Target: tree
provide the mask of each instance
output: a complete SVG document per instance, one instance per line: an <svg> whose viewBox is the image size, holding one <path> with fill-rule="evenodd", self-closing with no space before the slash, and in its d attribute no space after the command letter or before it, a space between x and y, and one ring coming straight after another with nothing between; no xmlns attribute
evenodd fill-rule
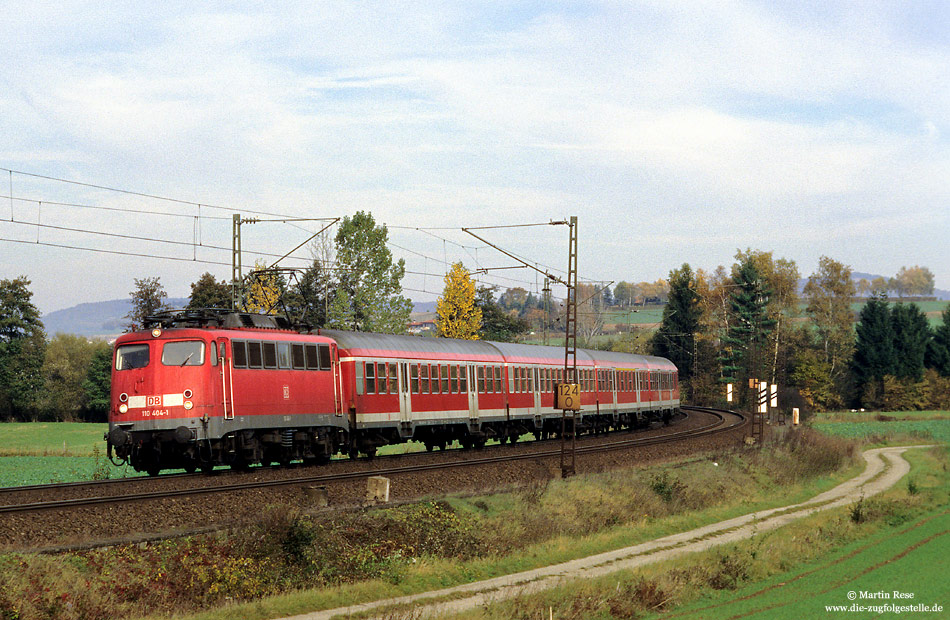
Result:
<svg viewBox="0 0 950 620"><path fill-rule="evenodd" d="M613 292L614 303L622 308L630 306L633 302L635 295L635 291L633 285L624 281L620 281L615 286Z"/></svg>
<svg viewBox="0 0 950 620"><path fill-rule="evenodd" d="M763 371L768 366L762 362L767 354L768 337L776 322L768 317L768 308L771 292L761 275L753 259L747 257L733 269L733 286L729 301L730 326L728 331L723 337L723 381L738 384L740 397L746 405L751 405L753 393L744 391L749 380L764 381Z"/></svg>
<svg viewBox="0 0 950 620"><path fill-rule="evenodd" d="M83 419L87 404L84 383L87 379L94 357L104 349L111 359L111 349L107 344L91 342L85 338L77 335L59 333L49 341L42 370L44 385L41 407L44 419L60 421L75 421Z"/></svg>
<svg viewBox="0 0 950 620"><path fill-rule="evenodd" d="M232 285L223 281L218 282L209 271L200 276L198 280L191 284L191 294L188 306L189 309L208 308L230 308L232 299Z"/></svg>
<svg viewBox="0 0 950 620"><path fill-rule="evenodd" d="M696 280L690 265L685 263L679 269L670 271L669 280L670 287L668 304L664 307L662 323L653 339L653 354L667 358L677 366L680 378L685 381L691 378L693 370L696 351L696 334L699 330L702 313L701 299L696 289Z"/></svg>
<svg viewBox="0 0 950 620"><path fill-rule="evenodd" d="M160 277L135 279L135 289L130 292L132 307L126 317L129 321L126 325L128 333L137 331L143 327L145 318L168 308L163 300L167 298L167 294L160 282Z"/></svg>
<svg viewBox="0 0 950 620"><path fill-rule="evenodd" d="M943 377L950 377L950 303L942 313L942 324L936 327L929 345L926 357L926 366L935 370Z"/></svg>
<svg viewBox="0 0 950 620"><path fill-rule="evenodd" d="M856 290L849 267L823 255L819 260L818 270L810 276L803 290L807 303L806 312L811 318L815 327L823 361L830 374L829 379L834 383L842 378L846 369L846 362L852 358L854 343L853 318L850 307Z"/></svg>
<svg viewBox="0 0 950 620"><path fill-rule="evenodd" d="M492 287L483 286L477 289L476 305L482 314L482 326L479 332L480 339L503 342L514 342L518 336L530 331L530 324L526 321L505 311L494 301L494 291Z"/></svg>
<svg viewBox="0 0 950 620"><path fill-rule="evenodd" d="M529 295L528 291L521 287L508 288L499 298L498 303L504 310L515 311L520 317L524 312Z"/></svg>
<svg viewBox="0 0 950 620"><path fill-rule="evenodd" d="M870 283L870 296L886 297L887 294L890 288L890 284L886 278L880 276L873 279Z"/></svg>
<svg viewBox="0 0 950 620"><path fill-rule="evenodd" d="M110 391L112 358L112 347L105 343L99 343L94 353L88 369L86 377L82 384L84 406L83 419L87 422L106 422L108 418L108 410L111 403Z"/></svg>
<svg viewBox="0 0 950 620"><path fill-rule="evenodd" d="M482 321L482 313L475 303L475 284L468 271L461 262L456 262L444 278L445 287L442 296L437 299L438 331L438 337L455 338L469 340L477 340Z"/></svg>
<svg viewBox="0 0 950 620"><path fill-rule="evenodd" d="M42 388L42 368L46 347L45 334L39 312L31 300L33 294L29 289L30 282L24 275L12 280L6 279L0 280L0 419L18 418L27 420L35 411L36 402Z"/></svg>
<svg viewBox="0 0 950 620"><path fill-rule="evenodd" d="M916 266L909 268L902 266L894 280L896 289L900 297L905 295L912 296L925 296L933 294L935 283L935 279L934 275L927 267Z"/></svg>
<svg viewBox="0 0 950 620"><path fill-rule="evenodd" d="M770 332L768 351L762 350L762 373L759 378L774 383L785 380L789 357L789 344L792 330L789 322L798 312L798 289L800 277L796 262L784 258L774 259L772 252L748 249L744 252L737 252L736 258L739 263L750 261L754 263L765 286L770 292L767 307L767 316L774 324Z"/></svg>
<svg viewBox="0 0 950 620"><path fill-rule="evenodd" d="M602 289L594 284L579 283L576 289L577 311L577 322L576 326L579 339L583 346L591 347L595 337L601 333L606 321L606 310L603 303Z"/></svg>
<svg viewBox="0 0 950 620"><path fill-rule="evenodd" d="M371 214L359 210L352 218L344 217L335 239L337 264L340 270L337 285L333 292L327 319L327 325L361 331L371 331L385 333L401 333L405 331L412 307L411 301L402 296L401 281L405 273L405 262L401 259L394 263L391 252L387 247L388 231L384 225L377 226Z"/></svg>
<svg viewBox="0 0 950 620"><path fill-rule="evenodd" d="M274 314L280 310L280 303L286 289L286 283L279 273L268 268L265 262L259 260L255 265L255 269L249 274L250 282L245 292L244 311L261 314Z"/></svg>
<svg viewBox="0 0 950 620"><path fill-rule="evenodd" d="M891 312L891 322L893 333L894 352L893 375L899 379L913 381L920 381L923 375L924 367L924 361L931 334L929 324L926 317L917 305L898 303L893 308Z"/></svg>
<svg viewBox="0 0 950 620"><path fill-rule="evenodd" d="M852 366L856 384L863 390L868 384L875 383L882 387L884 376L893 373L895 352L890 314L885 296L875 296L868 300L861 311L856 329L855 349Z"/></svg>

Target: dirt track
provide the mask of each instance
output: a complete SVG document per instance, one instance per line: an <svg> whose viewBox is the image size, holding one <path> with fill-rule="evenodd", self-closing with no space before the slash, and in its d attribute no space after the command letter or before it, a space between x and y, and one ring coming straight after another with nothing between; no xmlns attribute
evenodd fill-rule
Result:
<svg viewBox="0 0 950 620"><path fill-rule="evenodd" d="M415 607L413 617L424 617L466 610L508 598L556 587L564 581L582 578L590 578L663 560L751 537L754 533L774 529L816 512L850 504L862 497L869 497L890 488L909 472L911 466L900 456L909 447L892 447L867 450L863 455L868 465L862 474L805 502L749 514L645 543L552 566L431 592L295 616L283 620L328 620L333 617L363 612L394 604L412 604L423 599L451 596L465 596L455 600Z"/></svg>

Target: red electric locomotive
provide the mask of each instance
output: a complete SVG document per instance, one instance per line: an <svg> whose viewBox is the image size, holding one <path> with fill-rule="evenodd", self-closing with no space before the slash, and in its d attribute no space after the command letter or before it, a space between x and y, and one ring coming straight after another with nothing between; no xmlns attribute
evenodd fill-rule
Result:
<svg viewBox="0 0 950 620"><path fill-rule="evenodd" d="M513 442L529 431L541 439L559 431L561 411L553 408L554 385L563 379L563 348L516 344L333 331L299 332L281 317L203 310L164 313L149 319L145 330L120 337L115 346L108 452L154 476L162 469L209 470L222 463L237 468L298 460L323 463L336 453L374 455L378 446L418 439L431 450L457 440L465 447L480 447L490 438ZM637 426L657 417L667 420L680 403L675 365L662 358L578 349L577 358L582 407L578 431Z"/></svg>

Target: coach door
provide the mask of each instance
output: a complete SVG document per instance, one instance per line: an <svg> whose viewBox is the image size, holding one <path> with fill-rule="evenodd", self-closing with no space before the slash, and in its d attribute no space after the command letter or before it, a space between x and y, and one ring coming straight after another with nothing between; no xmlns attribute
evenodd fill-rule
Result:
<svg viewBox="0 0 950 620"><path fill-rule="evenodd" d="M613 408L615 414L617 412L619 403L617 389L618 391L618 378L616 369L610 369L610 377L611 387L614 407Z"/></svg>
<svg viewBox="0 0 950 620"><path fill-rule="evenodd" d="M232 356L227 355L227 346L225 341L213 341L212 346L216 348L214 354L216 357L218 376L215 385L216 402L223 404L223 418L227 420L234 419L233 386L233 361Z"/></svg>
<svg viewBox="0 0 950 620"><path fill-rule="evenodd" d="M534 396L534 414L536 418L536 422L541 423L541 404L539 368L536 367L532 369L533 390Z"/></svg>
<svg viewBox="0 0 950 620"><path fill-rule="evenodd" d="M400 362L398 365L398 387L400 414L399 422L406 423L411 422L411 415L412 413L411 404L409 374L409 368L410 364L405 362Z"/></svg>
<svg viewBox="0 0 950 620"><path fill-rule="evenodd" d="M469 412L469 420L471 425L478 426L479 408L476 375L476 367L473 365L468 365L464 367L467 374L467 388Z"/></svg>

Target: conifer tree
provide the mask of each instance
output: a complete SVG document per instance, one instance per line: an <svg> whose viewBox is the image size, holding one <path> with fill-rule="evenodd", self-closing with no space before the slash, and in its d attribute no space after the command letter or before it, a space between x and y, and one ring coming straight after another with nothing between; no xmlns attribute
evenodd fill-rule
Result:
<svg viewBox="0 0 950 620"><path fill-rule="evenodd" d="M894 348L894 362L893 375L899 379L905 379L919 382L923 376L925 356L931 335L931 331L926 317L917 305L898 303L893 308L891 314Z"/></svg>
<svg viewBox="0 0 950 620"><path fill-rule="evenodd" d="M46 346L45 330L38 310L31 300L33 294L29 289L30 282L24 275L12 280L6 279L0 280L0 419L16 418L25 420L34 412L36 401L42 388L41 369L44 361Z"/></svg>
<svg viewBox="0 0 950 620"><path fill-rule="evenodd" d="M950 304L947 305L942 314L943 323L934 330L933 337L929 343L925 363L928 368L934 368L941 376L950 377Z"/></svg>
<svg viewBox="0 0 950 620"><path fill-rule="evenodd" d="M856 384L862 389L870 382L882 382L885 375L894 374L894 359L895 353L893 331L886 295L881 295L870 298L861 311L856 328L856 336L855 349L852 366Z"/></svg>
<svg viewBox="0 0 950 620"><path fill-rule="evenodd" d="M723 376L721 381L738 384L740 397L746 405L751 405L754 392L747 392L749 380L763 380L765 346L775 322L768 317L768 307L771 291L765 283L752 259L747 257L734 270L732 278L732 291L729 298L730 323L727 333L722 337L723 349Z"/></svg>
<svg viewBox="0 0 950 620"><path fill-rule="evenodd" d="M670 288L668 303L664 306L662 323L653 339L653 354L667 358L678 367L680 379L685 380L691 377L694 365L693 363L696 350L696 334L699 330L702 311L700 304L700 297L696 289L696 280L690 265L685 263L679 269L671 270L669 282Z"/></svg>
<svg viewBox="0 0 950 620"><path fill-rule="evenodd" d="M475 303L475 284L468 271L461 262L454 263L444 279L445 287L442 296L437 299L438 329L438 335L442 337L469 340L475 340L479 338L479 330L482 324L482 311Z"/></svg>

